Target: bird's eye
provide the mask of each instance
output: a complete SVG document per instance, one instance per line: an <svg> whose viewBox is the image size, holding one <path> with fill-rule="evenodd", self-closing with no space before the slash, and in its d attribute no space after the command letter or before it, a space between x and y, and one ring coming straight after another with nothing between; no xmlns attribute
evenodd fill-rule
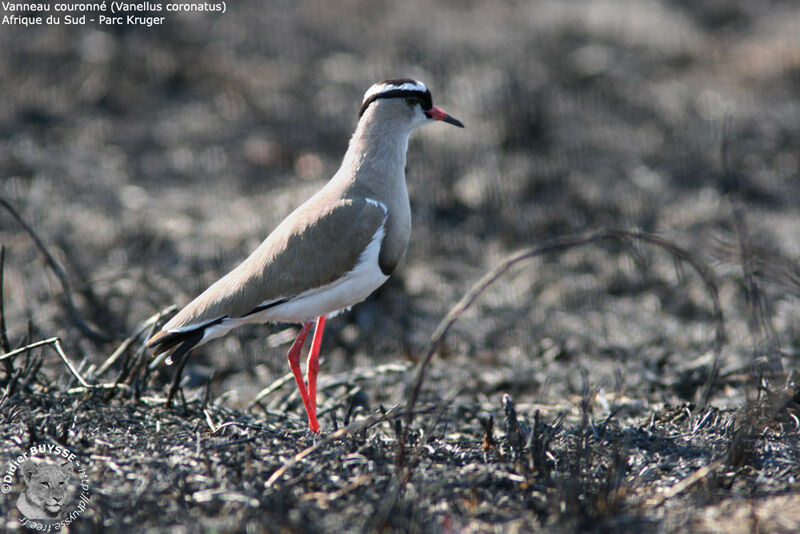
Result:
<svg viewBox="0 0 800 534"><path fill-rule="evenodd" d="M416 105L420 102L419 98L415 97L406 97L405 100L408 105L412 107Z"/></svg>

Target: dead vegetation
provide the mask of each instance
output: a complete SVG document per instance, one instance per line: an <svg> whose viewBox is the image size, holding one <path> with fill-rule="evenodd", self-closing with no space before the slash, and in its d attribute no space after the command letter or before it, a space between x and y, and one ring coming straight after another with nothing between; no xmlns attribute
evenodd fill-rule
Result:
<svg viewBox="0 0 800 534"><path fill-rule="evenodd" d="M364 415L351 423L364 376L408 370L390 366L364 373L357 370L322 385L322 390L340 388L345 392L321 413L343 413L344 426L317 438L306 433L302 421L266 408L258 402L291 381L281 378L257 397L246 412L225 407L225 401L209 398L209 383L187 395L181 387L178 407L162 408L164 394L150 384L157 366L148 361L144 343L171 307L148 318L99 366L78 371L54 337L5 352L2 401L7 452L48 441L81 451L85 461L100 465L94 472L94 506L79 530L109 525L159 530L169 525L183 529L238 530L244 523L265 530L327 531L349 525L352 531L434 531L491 530L498 523L511 530L610 531L664 527L661 509L681 508L679 501L696 498L709 505L743 492L750 494L750 528L758 529L776 518L758 516L757 495L779 496L791 491L800 472L797 459L799 426L796 384L789 381L781 391L770 387L762 376L756 397L736 410L720 410L706 403L715 388L724 335L724 322L715 281L709 269L690 253L664 239L644 233L604 230L588 236L560 239L513 254L479 280L441 322L426 353L417 366L416 379L405 387L406 404ZM600 392L584 373L578 420L568 420L569 404L547 406L561 411L549 419L536 407L532 419L520 415L510 394L503 395L501 407L445 399L420 403L426 371L451 325L515 264L542 254L555 254L609 240L628 245L636 241L653 244L692 266L706 284L716 323L713 358L695 396L703 403L643 408L650 418L620 417L626 406L616 399L599 422L593 414ZM52 347L72 377L54 382L41 372L46 347ZM777 526L794 525L800 518L787 514ZM669 531L695 527L686 521L668 526ZM113 381L99 381L113 367L119 370ZM499 432L494 429L494 416L502 413L503 427ZM759 283L753 278L747 288L757 293ZM763 318L755 317L751 324L763 324ZM763 366L753 365L754 376Z"/></svg>
<svg viewBox="0 0 800 534"><path fill-rule="evenodd" d="M622 9L614 2L468 4L456 10L443 2L274 4L243 2L223 18L177 18L170 27L148 31L49 28L27 41L17 28L0 37L0 132L0 462L42 441L69 447L89 466L92 502L71 531L286 532L528 532L788 532L800 529L800 420L797 378L798 286L798 131L796 10L790 2L644 2ZM286 326L246 328L193 354L171 407L163 406L174 370L152 360L142 344L160 321L247 253L274 224L336 168L363 89L375 80L401 74L416 76L430 84L436 101L468 124L462 138L431 130L412 141L408 170L415 224L409 256L392 280L371 299L330 323L319 387L322 436L309 435L283 356L294 331ZM1 530L22 531L12 493L0 494ZM420 34L420 11L438 32Z"/></svg>

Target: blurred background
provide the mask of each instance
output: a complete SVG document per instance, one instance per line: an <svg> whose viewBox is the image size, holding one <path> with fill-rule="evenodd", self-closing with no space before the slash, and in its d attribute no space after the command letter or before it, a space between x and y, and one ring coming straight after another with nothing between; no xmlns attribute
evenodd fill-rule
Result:
<svg viewBox="0 0 800 534"><path fill-rule="evenodd" d="M410 144L407 175L414 221L409 254L388 283L367 301L328 323L322 375L420 357L436 324L482 274L511 252L560 236L610 227L658 232L709 264L717 277L728 337L715 403L739 402L750 365L767 356L781 373L796 367L800 239L800 5L792 0L405 1L229 1L226 14L173 14L159 27L3 27L0 36L0 195L18 209L64 268L85 321L115 338L124 338L151 314L173 303L183 305L246 256L280 220L335 173L356 121L362 94L374 81L411 76L427 83L436 104L466 123L465 131L434 124L414 134ZM696 274L661 251L641 245L636 255L616 246L590 246L520 265L493 286L452 330L433 371L441 387L493 399L503 391L540 402L581 391L582 384L657 401L691 399L705 379L711 355L714 327L710 297ZM78 331L64 310L59 283L28 236L7 210L0 209L0 241L5 247L5 318L11 345L58 335L75 361L102 363L118 342L93 343ZM247 403L258 389L285 373L290 324L243 328L194 352L191 372L202 379L216 369L212 392L232 391L230 403ZM382 388L380 377L365 387L371 400L398 402L398 391ZM755 306L745 272L755 275L758 299ZM742 262L741 237L751 244Z"/></svg>

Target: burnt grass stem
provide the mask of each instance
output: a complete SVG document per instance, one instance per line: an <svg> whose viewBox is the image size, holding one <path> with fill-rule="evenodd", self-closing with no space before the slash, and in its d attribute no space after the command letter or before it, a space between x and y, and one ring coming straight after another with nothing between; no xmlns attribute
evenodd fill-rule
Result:
<svg viewBox="0 0 800 534"><path fill-rule="evenodd" d="M698 257L674 243L657 235L648 232L613 229L603 229L586 235L568 236L557 238L535 246L529 247L507 257L482 277L445 316L434 331L426 353L418 365L417 371L408 398L402 439L398 446L398 454L397 465L405 469L405 445L413 419L414 408L418 400L425 376L425 372L443 339L451 327L488 287L497 282L509 269L520 263L543 255L562 253L571 249L611 241L630 247L632 243L639 242L651 245L664 250L676 260L688 264L701 278L709 295L713 309L715 328L713 361L704 386L698 392L697 409L703 410L708 403L719 371L719 362L725 338L724 319L719 300L719 290L711 270ZM403 478L407 479L409 474L404 474Z"/></svg>

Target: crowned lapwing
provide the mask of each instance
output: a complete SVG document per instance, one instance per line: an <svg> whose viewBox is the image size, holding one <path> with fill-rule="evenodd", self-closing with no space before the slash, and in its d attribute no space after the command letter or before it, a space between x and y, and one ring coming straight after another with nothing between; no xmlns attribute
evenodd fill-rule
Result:
<svg viewBox="0 0 800 534"><path fill-rule="evenodd" d="M459 127L463 124L432 104L431 93L422 82L410 79L392 79L375 84L365 93L359 113L359 120L339 169L325 186L286 217L249 257L183 308L146 343L158 355L166 355L180 363L170 396L174 393L188 351L245 323L278 321L300 323L302 327L288 353L288 361L306 409L311 431L320 432L316 412L316 383L320 346L326 318L346 309L363 300L384 283L404 256L410 236L411 214L405 179L406 156L410 134L419 127L434 121L442 121ZM315 319L316 326L307 362L308 386L304 381L299 363L301 350Z"/></svg>

